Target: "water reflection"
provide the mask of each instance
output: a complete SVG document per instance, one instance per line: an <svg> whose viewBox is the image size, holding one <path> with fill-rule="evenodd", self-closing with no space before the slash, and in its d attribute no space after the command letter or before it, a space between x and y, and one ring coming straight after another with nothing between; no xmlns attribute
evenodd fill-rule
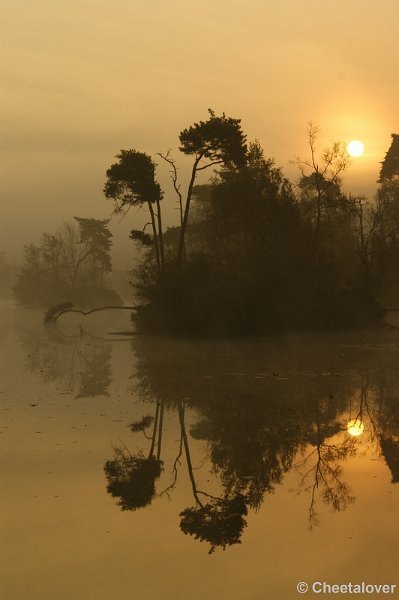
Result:
<svg viewBox="0 0 399 600"><path fill-rule="evenodd" d="M396 434L395 438L387 436L381 435L380 440L381 450L387 465L389 467L392 477L392 483L399 483L399 436Z"/></svg>
<svg viewBox="0 0 399 600"><path fill-rule="evenodd" d="M364 422L359 419L352 419L348 422L347 426L347 430L350 435L356 437L362 435L364 431Z"/></svg>
<svg viewBox="0 0 399 600"><path fill-rule="evenodd" d="M348 347L343 356L341 344L338 348L310 347L298 355L294 349L280 355L278 371L273 358L262 353L262 344L253 344L235 354L229 345L192 344L139 339L134 341L134 351L138 359L135 391L149 402L157 398L155 415L144 415L141 421L131 425L132 432L149 429L152 424L152 433L148 435L150 447L147 457L131 455L127 447L115 449L115 457L105 465L109 493L118 497L121 508L134 510L175 489L182 456L191 482L193 505L180 512L182 532L210 544L210 552L240 542L249 509L257 510L289 471L297 473L296 493L309 495L308 520L311 528L319 524L318 502L326 504L335 512L345 511L356 501L344 471L345 461L370 447L377 447L392 474L392 482L398 482L399 450L399 424L397 404L399 379L396 369L390 369L397 352L385 354L382 359L367 347ZM212 493L198 488L190 447L194 439L206 442L205 460L209 460L213 472L218 477L221 493ZM174 414L179 423L180 442L177 456L160 458L164 409ZM173 480L167 488L156 491L155 484L167 462L172 466ZM198 416L187 431L187 408ZM302 362L315 366L311 372L301 366ZM132 494L141 500L129 507ZM220 371L225 364L230 370Z"/></svg>
<svg viewBox="0 0 399 600"><path fill-rule="evenodd" d="M399 409L398 403L399 397L397 377L396 372L379 372L375 386L370 381L370 374L367 370L361 374L361 384L359 392L359 404L353 427L358 429L361 434L365 433L368 438L369 444L377 446L379 451L391 473L391 482L396 484L399 480Z"/></svg>
<svg viewBox="0 0 399 600"><path fill-rule="evenodd" d="M318 426L318 432L317 439L311 442L303 459L294 465L300 475L300 481L298 485L298 493L304 491L310 493L309 514L309 521L310 529L320 524L317 509L317 503L316 492L321 496L324 503L328 505L336 512L344 511L356 500L352 494L350 486L342 479L343 471L342 463L350 456L354 456L356 452L355 440L348 436L341 437L334 443L337 436L323 435Z"/></svg>
<svg viewBox="0 0 399 600"><path fill-rule="evenodd" d="M164 402L156 402L155 416L145 415L140 421L129 424L132 432L146 431L152 424L152 431L150 436L145 435L149 440L149 449L146 457L142 451L133 455L126 446L114 446L114 458L106 462L104 469L108 481L107 490L117 501L122 510L134 510L150 505L155 495L155 482L160 476L163 463L161 459L162 436L163 424Z"/></svg>
<svg viewBox="0 0 399 600"><path fill-rule="evenodd" d="M306 498L309 528L322 524L321 509L324 505L337 513L351 508L357 499L345 466L351 460L372 450L385 462L393 484L399 482L399 383L397 342L356 344L340 337L323 338L259 340L235 343L211 342L187 342L136 337L132 343L135 365L132 394L142 411L135 421L123 423L130 431L113 449L104 466L107 490L122 511L136 511L147 508L166 495L173 500L188 479L192 499L177 510L181 532L207 544L210 552L240 543L251 511L258 511L272 493L289 478L290 486L296 494ZM26 351L27 366L48 381L55 381L78 399L108 395L112 404L112 343L82 331L73 336L60 335L54 330L33 331L21 327L20 336ZM165 442L170 435L175 437L178 430L175 446ZM121 387L131 386L127 377ZM212 474L209 483L204 471Z"/></svg>
<svg viewBox="0 0 399 600"><path fill-rule="evenodd" d="M176 404L180 428L180 438L178 454L174 460L173 469L174 476L171 484L158 495L169 494L176 486L178 474L178 466L183 453L191 485L194 504L181 512L180 529L186 534L192 535L198 540L210 542L210 554L217 546L224 547L240 542L241 533L246 525L244 517L247 513L247 500L244 495L225 493L223 497L214 496L198 488L195 477L185 419L185 403L177 399ZM150 505L155 496L155 481L159 478L163 465L161 458L163 419L165 404L163 400L156 402L155 416L146 415L139 421L129 425L132 432L144 431L152 425L151 436L146 435L150 445L147 457L141 451L133 456L126 445L114 447L114 458L105 463L104 469L108 483L107 490L117 501L122 510L134 510Z"/></svg>
<svg viewBox="0 0 399 600"><path fill-rule="evenodd" d="M20 339L25 349L26 365L29 370L40 374L45 382L57 382L64 392L73 392L76 398L91 398L102 395L109 396L108 389L112 381L111 361L112 345L106 340L85 331L81 327L78 334L63 334L54 328L36 328L28 327L24 324L17 328Z"/></svg>

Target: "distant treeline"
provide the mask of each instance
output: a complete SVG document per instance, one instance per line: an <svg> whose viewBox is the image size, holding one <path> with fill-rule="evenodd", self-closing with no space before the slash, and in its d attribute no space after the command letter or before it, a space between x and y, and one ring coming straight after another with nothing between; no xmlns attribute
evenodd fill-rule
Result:
<svg viewBox="0 0 399 600"><path fill-rule="evenodd" d="M149 211L151 232L136 230L131 231L132 239L142 243L148 250L134 277L134 286L142 304L133 317L138 331L184 335L253 335L290 329L342 328L373 325L381 322L385 310L380 303L383 292L394 282L399 260L399 135L392 135L392 143L382 164L378 191L374 199L343 193L341 186L341 176L349 164L350 158L341 143L335 143L321 152L317 149L317 128L310 124L308 132L309 158L296 160L301 175L296 185L286 179L257 141L248 144L239 121L210 111L209 118L193 125L180 133L180 150L193 158L191 177L186 197L182 194L175 161L169 152L158 156L169 164L172 182L180 210L180 226L163 231L161 208L163 193L155 178L155 163L147 154L134 150L122 150L108 172L104 194L114 202L115 211L124 213L132 206L146 206ZM198 173L209 168L217 169L208 185L195 185Z"/></svg>
<svg viewBox="0 0 399 600"><path fill-rule="evenodd" d="M47 307L68 300L79 306L96 306L103 303L121 304L120 296L111 290L105 289L106 277L112 270L111 255L112 234L109 230L107 220L75 217L73 221L64 223L55 233L43 233L39 245L31 244L24 247L24 261L13 290L16 301L23 306L36 307Z"/></svg>

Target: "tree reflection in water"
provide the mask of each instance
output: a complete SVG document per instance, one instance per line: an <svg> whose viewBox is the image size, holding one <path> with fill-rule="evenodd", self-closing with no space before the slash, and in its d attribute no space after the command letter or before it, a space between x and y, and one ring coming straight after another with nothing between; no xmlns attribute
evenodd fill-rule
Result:
<svg viewBox="0 0 399 600"><path fill-rule="evenodd" d="M180 527L185 534L189 534L202 541L210 542L210 554L219 546L224 549L229 545L241 543L241 534L247 523L243 518L247 513L247 508L244 496L240 494L230 496L226 493L224 498L214 497L198 489L194 477L187 434L184 419L184 406L181 401L177 401L182 442L184 447L187 465L195 501L195 507L188 508L180 513L181 518ZM199 495L206 496L212 500L204 505Z"/></svg>
<svg viewBox="0 0 399 600"><path fill-rule="evenodd" d="M240 542L249 510L257 510L289 471L298 473L297 491L309 493L309 520L311 527L319 523L319 503L323 502L337 512L347 509L355 500L344 473L344 461L355 456L359 449L372 448L385 461L393 483L399 482L399 382L397 345L383 349L377 345L345 345L343 354L342 339L327 345L323 336L306 345L292 346L281 340L232 343L214 342L182 342L137 337L132 344L137 358L135 393L143 400L155 405L154 414L147 414L129 426L132 434L142 433L148 440L148 447L132 454L125 444L114 448L114 455L104 464L108 491L123 511L147 507L157 496L170 495L177 486L179 469L184 461L191 484L193 503L180 513L181 531L209 544L211 552ZM28 366L47 381L57 381L68 392L74 391L77 398L107 395L111 379L111 345L108 341L85 334L70 337L57 335L54 331L31 332L26 328L19 333L25 346ZM221 489L212 494L198 486L190 449L196 439L206 443L206 457ZM165 411L176 418L181 433L176 456L162 457ZM173 476L166 489L157 490L157 483L164 469L164 460ZM352 420L354 428L347 426Z"/></svg>
<svg viewBox="0 0 399 600"><path fill-rule="evenodd" d="M80 376L78 384L80 388L75 398L91 398L102 395L109 396L108 389L112 381L112 374L110 362L111 356L111 345L107 342L103 340L94 338L92 342L86 344L83 352L78 348L78 356L81 360L82 370L79 374Z"/></svg>
<svg viewBox="0 0 399 600"><path fill-rule="evenodd" d="M107 461L104 468L108 482L107 489L111 496L118 499L117 504L124 510L134 510L145 507L151 503L155 493L155 480L160 476L162 468L162 463L153 456L145 457L140 453L132 456L127 449L116 447L114 449L114 458Z"/></svg>
<svg viewBox="0 0 399 600"><path fill-rule="evenodd" d="M280 484L288 471L299 472L297 492L309 492L309 523L312 528L319 523L317 504L320 500L337 512L346 510L355 500L343 471L344 460L355 456L362 444L378 445L395 481L397 465L397 441L399 422L397 417L398 377L395 370L391 377L389 394L386 379L382 380L381 372L389 372L379 362L372 371L368 365L368 355L354 347L345 354L345 370L338 370L335 363L342 354L341 345L337 348L331 361L331 349L310 348L308 353L285 355L283 376L267 368L262 353L253 345L252 354L235 352L226 344L214 345L209 355L209 345L138 339L134 341L138 361L135 390L142 399L163 398L159 405L178 415L180 441L177 456L170 458L173 481L158 496L172 493L177 484L179 467L184 457L191 485L194 504L180 512L182 532L210 544L210 552L240 542L249 509L259 510L267 495ZM219 477L222 493L216 496L198 488L190 450L190 438L205 441L213 473ZM160 406L153 418L148 415L131 428L133 432L149 426L153 419L155 424L151 438L153 448L158 447L158 460L162 431L155 423L162 422ZM361 439L349 434L346 425L351 416L365 424L366 434ZM198 416L187 433L186 408ZM156 496L155 489L151 487L151 500ZM220 371L223 364L228 364L228 370ZM313 372L306 367L313 364Z"/></svg>
<svg viewBox="0 0 399 600"><path fill-rule="evenodd" d="M26 352L26 362L29 370L39 373L45 382L57 382L65 392L74 392L77 399L90 398L109 395L108 389L112 381L111 359L112 345L108 340L88 333L81 329L80 335L66 335L53 328L44 328L34 331L21 327L18 331Z"/></svg>
<svg viewBox="0 0 399 600"><path fill-rule="evenodd" d="M384 376L383 382L378 382L378 386L376 390L373 389L369 380L369 372L362 372L361 380L360 397L359 407L356 415L355 420L363 425L366 423L371 443L378 444L381 456L383 457L392 477L391 483L399 483L399 395L397 387L392 387L392 379L388 382ZM371 403L368 397L372 396Z"/></svg>
<svg viewBox="0 0 399 600"><path fill-rule="evenodd" d="M241 543L241 537L243 530L246 526L246 522L243 517L247 514L247 507L244 496L239 495L231 499L226 498L222 499L215 499L213 502L186 509L181 513L182 519L180 523L180 528L185 534L189 534L200 540L209 542L211 546L209 553L213 552L217 546L224 548L230 545Z"/></svg>
<svg viewBox="0 0 399 600"><path fill-rule="evenodd" d="M195 505L181 512L180 528L184 533L192 535L197 539L210 542L210 554L219 546L223 548L240 542L241 535L246 523L243 517L248 513L244 496L238 495L220 498L198 489L195 479L185 422L185 405L179 399L176 403L179 418L180 432L180 440L179 451L173 466L174 477L172 483L158 495L169 494L174 488L177 481L178 467L183 451L192 488ZM150 505L155 496L155 482L161 474L163 463L161 456L163 421L165 405L163 400L157 402L155 416L146 415L136 422L130 424L130 430L135 433L146 430L153 422L152 436L147 436L151 443L147 458L140 452L133 456L125 445L114 448L114 458L105 463L104 469L108 483L107 490L111 496L118 499L117 504L124 510L134 510ZM199 497L207 497L206 503Z"/></svg>
<svg viewBox="0 0 399 600"><path fill-rule="evenodd" d="M111 496L118 499L117 504L124 510L134 510L145 507L151 503L155 495L155 482L160 476L162 471L161 450L164 407L164 403L160 400L156 405L155 416L146 415L139 422L131 423L130 428L132 432L145 431L153 422L153 429L150 438L151 442L147 458L142 452L132 455L126 446L114 447L114 458L105 463L104 469L108 483L107 490ZM157 450L155 455L155 447Z"/></svg>
<svg viewBox="0 0 399 600"><path fill-rule="evenodd" d="M315 447L308 452L303 459L294 465L301 476L298 488L298 494L303 491L312 493L309 508L309 517L310 529L320 524L316 508L316 492L321 490L321 495L324 502L337 512L347 509L355 500L347 483L342 480L342 463L347 457L356 455L356 440L346 435L342 442L332 443L326 443L318 426L318 438Z"/></svg>

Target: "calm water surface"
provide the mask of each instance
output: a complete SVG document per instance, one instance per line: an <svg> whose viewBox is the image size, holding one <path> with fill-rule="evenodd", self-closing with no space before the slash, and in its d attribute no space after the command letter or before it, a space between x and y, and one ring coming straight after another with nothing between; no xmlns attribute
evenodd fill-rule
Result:
<svg viewBox="0 0 399 600"><path fill-rule="evenodd" d="M289 600L297 598L296 584L300 581L399 583L399 334L384 331L315 335L294 335L260 340L195 342L116 336L109 332L127 330L127 315L80 319L66 315L56 330L43 327L41 312L18 310L4 303L1 312L0 343L2 354L0 452L2 480L2 544L0 596L8 600L100 600L122 598L142 600L174 599Z"/></svg>

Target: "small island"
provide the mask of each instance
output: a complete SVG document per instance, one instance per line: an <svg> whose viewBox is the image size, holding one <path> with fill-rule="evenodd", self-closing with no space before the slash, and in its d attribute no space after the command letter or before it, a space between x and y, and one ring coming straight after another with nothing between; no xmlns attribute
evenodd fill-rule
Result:
<svg viewBox="0 0 399 600"><path fill-rule="evenodd" d="M142 261L133 273L133 284L139 304L133 316L136 331L144 333L199 337L252 336L292 330L325 330L375 326L383 323L389 296L394 288L399 260L399 135L392 135L392 143L382 163L378 190L374 199L343 192L342 175L349 166L351 157L347 148L339 141L320 151L318 147L318 128L310 123L308 129L309 157L295 159L300 175L297 183L291 182L265 153L257 139L248 143L239 120L209 111L208 119L194 124L180 132L180 151L192 159L192 168L186 196L182 195L176 162L170 151L157 156L168 164L180 215L180 225L162 231L162 202L164 193L155 177L156 164L150 156L136 150L121 150L115 163L108 169L104 191L117 213L125 214L132 206L147 208L150 218L148 230L131 230L131 238L146 249ZM198 175L206 169L212 174L208 183L196 184Z"/></svg>
<svg viewBox="0 0 399 600"><path fill-rule="evenodd" d="M147 153L133 149L121 150L106 173L104 196L112 202L114 214L129 220L131 207L148 211L148 221L144 228L130 230L135 262L130 273L131 295L135 300L124 305L119 294L105 285L107 276L112 270L111 252L112 237L107 220L76 217L53 234L43 234L40 245L26 245L24 263L14 287L15 298L21 305L47 308L46 323L55 322L65 311L86 314L105 309L132 309L133 332L180 337L216 337L259 336L295 330L331 330L375 327L386 323L386 313L395 309L399 289L396 275L399 264L399 134L392 134L392 142L381 165L378 189L374 198L344 192L341 177L364 145L356 141L347 145L337 141L321 151L318 146L319 129L310 122L307 133L308 157L294 159L300 176L295 183L289 180L256 140L248 142L239 119L218 115L209 108L208 118L181 130L179 150L192 161L190 178L184 196L175 159L170 151L156 155L170 170L171 185L180 216L178 225L164 229L162 212L165 193L156 179L156 163ZM206 170L211 176L200 184L198 178Z"/></svg>

